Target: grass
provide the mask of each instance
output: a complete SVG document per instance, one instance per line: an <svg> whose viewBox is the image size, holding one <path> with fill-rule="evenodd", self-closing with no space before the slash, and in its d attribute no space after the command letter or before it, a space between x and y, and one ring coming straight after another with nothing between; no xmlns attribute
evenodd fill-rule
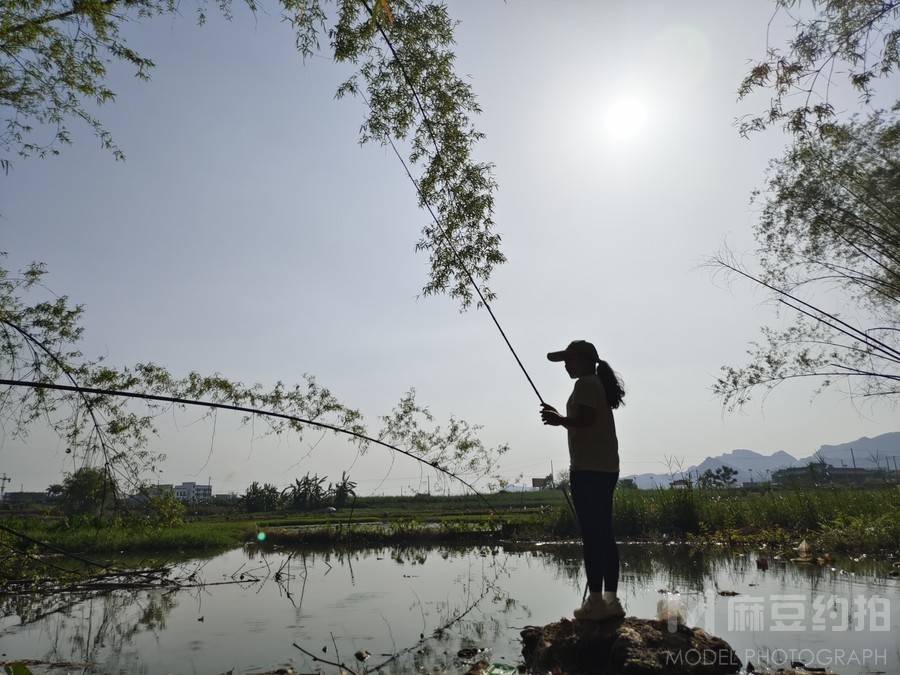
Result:
<svg viewBox="0 0 900 675"><path fill-rule="evenodd" d="M625 539L683 539L699 543L724 541L734 544L770 543L784 545L805 537L819 549L844 552L888 550L894 552L900 550L900 489L895 485L873 488L816 488L766 491L726 490L623 490L617 492L614 507L616 536ZM558 535L575 535L576 529L568 510L557 509L549 524L550 531Z"/></svg>
<svg viewBox="0 0 900 675"><path fill-rule="evenodd" d="M344 525L324 525L305 530L287 528L266 530L267 542L281 545L353 543L357 545L414 544L439 543L476 544L496 542L502 535L502 523L483 521L460 522L448 521L436 523L411 520L394 522L389 524L374 523L355 525L350 530Z"/></svg>
<svg viewBox="0 0 900 675"><path fill-rule="evenodd" d="M193 522L173 527L155 528L128 528L116 526L66 528L57 520L28 518L15 521L3 521L6 525L33 538L73 552L86 553L118 553L163 552L188 550L232 548L256 533L255 523L219 521Z"/></svg>
<svg viewBox="0 0 900 675"><path fill-rule="evenodd" d="M54 532L52 540L54 544L67 549L85 552L124 551L129 552L152 551L173 551L193 549L232 547L248 536L251 531L250 524L214 522L188 523L177 527L133 530L117 528L81 528L70 531Z"/></svg>
<svg viewBox="0 0 900 675"><path fill-rule="evenodd" d="M2 522L35 538L74 551L86 553L126 553L229 548L255 538L258 531L266 531L268 542L286 545L347 542L348 531L353 542L379 544L438 541L465 543L486 543L506 539L545 539L577 536L577 529L560 490L529 493L503 493L487 496L489 506L477 497L378 497L358 499L352 513L352 529L348 527L350 508L334 513L276 513L199 517L172 528L79 527L67 530L59 518L34 517ZM767 542L784 547L805 537L818 548L839 552L900 551L900 488L887 486L880 488L799 489L770 491L726 490L618 490L614 501L616 537L632 540L678 539L701 544L719 540L739 545Z"/></svg>

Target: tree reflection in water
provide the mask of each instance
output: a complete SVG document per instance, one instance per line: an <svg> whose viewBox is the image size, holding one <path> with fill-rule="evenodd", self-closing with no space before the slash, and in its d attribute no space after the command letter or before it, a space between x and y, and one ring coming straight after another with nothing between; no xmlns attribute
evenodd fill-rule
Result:
<svg viewBox="0 0 900 675"><path fill-rule="evenodd" d="M157 637L166 627L166 618L178 602L178 596L187 593L197 593L199 589L179 591L175 590L117 589L99 594L76 594L72 597L40 598L29 596L16 598L14 611L8 603L3 604L4 617L13 614L20 618L20 625L39 623L44 637L40 652L30 656L48 662L104 663L103 671L124 669L128 672L148 672L139 652L131 649L138 634L151 633ZM13 625L4 632L11 633L16 629Z"/></svg>
<svg viewBox="0 0 900 675"><path fill-rule="evenodd" d="M489 546L474 547L418 546L328 549L324 548L287 549L255 545L204 561L192 561L198 581L218 582L236 580L240 586L211 586L187 589L120 589L94 593L22 594L0 597L0 634L11 657L97 664L96 672L158 672L155 654L198 659L192 668L207 673L228 657L239 664L246 649L265 642L265 668L289 663L306 673L316 669L310 660L290 645L294 641L314 653L339 651L346 662L362 644L373 653L364 666L392 673L459 667L459 649L493 647L496 653L517 654L518 632L525 624L559 619L559 615L549 615L541 594L522 586L521 578L538 579L550 595L578 600L584 585L580 546L550 544L537 547ZM688 596L715 588L745 588L756 573L755 557L719 548L701 550L677 545L621 545L622 594L645 597L672 590ZM775 565L765 574L768 582L787 588L813 590L836 575L828 567ZM857 580L877 573L874 561L856 563ZM204 625L203 612L229 612L229 617L208 614ZM528 595L529 604L516 594Z"/></svg>

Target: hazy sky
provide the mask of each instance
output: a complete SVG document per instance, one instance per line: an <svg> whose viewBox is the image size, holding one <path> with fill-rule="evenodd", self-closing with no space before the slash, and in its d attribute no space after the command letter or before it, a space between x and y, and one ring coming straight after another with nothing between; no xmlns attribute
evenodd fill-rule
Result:
<svg viewBox="0 0 900 675"><path fill-rule="evenodd" d="M189 13L127 26L129 43L157 63L150 83L138 82L126 68L113 67L111 82L119 97L100 114L128 158L116 163L83 126L72 124L74 145L57 158L17 160L10 176L0 177L0 244L13 268L38 259L50 267L49 287L87 306L84 351L121 365L152 359L181 375L192 369L270 385L312 373L346 403L364 411L372 429L411 385L440 420L452 414L482 425L485 442L511 444L503 465L507 475L541 475L568 462L564 432L540 425L537 400L483 311L463 313L447 298L417 298L427 274L427 257L412 250L426 216L418 210L413 189L390 150L356 144L363 105L332 96L348 70L320 57L301 62L288 25L266 10L254 17L239 9L230 23L213 16L205 27L196 27ZM590 339L626 381L626 407L616 413L623 473L665 470L664 456L677 456L689 464L737 447L807 456L819 446L899 429L897 410L885 406L860 410L839 390L813 399L811 385L789 384L739 414L725 414L710 389L722 364L743 364L748 343L774 314L764 295L743 283L716 283L702 262L726 242L752 262L754 210L748 198L788 139L777 131L742 140L733 125L734 117L760 109L766 99L736 103L736 88L750 61L764 54L770 2L551 2L456 2L458 68L470 77L484 111L477 124L487 135L478 156L495 163L499 187L495 218L508 260L490 282L499 297L494 308L546 400L562 406L572 386L560 365L547 362L544 355L576 338ZM283 484L307 470L336 476L354 461L355 450L340 438L327 437L300 463L319 433L297 440L256 440L232 418L220 414L216 428L191 413L163 422L156 448L168 453L164 482L212 478L215 491L242 490L252 479ZM68 468L63 444L37 432L26 444L5 436L0 451L0 469L13 477L11 488L41 489ZM399 458L382 486L391 458L374 448L352 468L362 493L418 488L420 469ZM883 84L882 100L898 96Z"/></svg>

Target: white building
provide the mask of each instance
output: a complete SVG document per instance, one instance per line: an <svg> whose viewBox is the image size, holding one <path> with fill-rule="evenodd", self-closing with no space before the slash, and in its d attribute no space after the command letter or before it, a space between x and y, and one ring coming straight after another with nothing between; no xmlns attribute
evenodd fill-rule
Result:
<svg viewBox="0 0 900 675"><path fill-rule="evenodd" d="M180 485L175 485L173 488L175 496L179 501L186 502L191 502L208 501L212 496L212 490L211 485L204 485L193 482L185 482Z"/></svg>

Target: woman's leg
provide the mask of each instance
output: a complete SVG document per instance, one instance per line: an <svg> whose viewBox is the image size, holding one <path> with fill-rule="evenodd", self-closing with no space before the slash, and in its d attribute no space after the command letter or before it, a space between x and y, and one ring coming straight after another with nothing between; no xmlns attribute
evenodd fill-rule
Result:
<svg viewBox="0 0 900 675"><path fill-rule="evenodd" d="M604 567L603 554L603 532L601 504L598 499L601 491L597 479L597 472L572 469L570 473L570 483L572 491L573 502L581 532L583 543L583 554L589 590L598 593L603 590Z"/></svg>
<svg viewBox="0 0 900 675"><path fill-rule="evenodd" d="M620 567L618 548L615 540L613 526L613 498L615 486L618 479L618 473L599 473L600 479L597 491L599 506L598 521L600 525L600 531L598 535L601 566L604 590L613 593L617 591Z"/></svg>

